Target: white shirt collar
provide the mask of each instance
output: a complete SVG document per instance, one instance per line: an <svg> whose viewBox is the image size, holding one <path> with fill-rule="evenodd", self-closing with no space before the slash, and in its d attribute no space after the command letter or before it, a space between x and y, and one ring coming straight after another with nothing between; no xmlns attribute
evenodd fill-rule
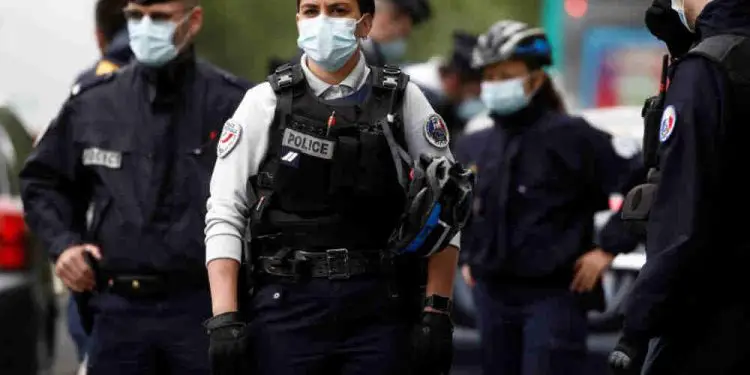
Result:
<svg viewBox="0 0 750 375"><path fill-rule="evenodd" d="M302 55L300 63L309 86L315 95L319 97L323 96L331 87L339 86L343 86L355 91L359 90L366 82L366 80L370 73L370 70L366 63L364 54L359 51L360 57L357 64L350 74L338 85L332 85L323 81L312 72L307 65L306 54Z"/></svg>

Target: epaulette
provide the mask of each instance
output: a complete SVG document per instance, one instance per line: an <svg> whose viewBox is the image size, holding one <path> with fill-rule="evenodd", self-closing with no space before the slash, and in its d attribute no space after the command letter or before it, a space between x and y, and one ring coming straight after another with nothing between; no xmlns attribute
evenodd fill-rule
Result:
<svg viewBox="0 0 750 375"><path fill-rule="evenodd" d="M691 49L683 58L691 56L701 56L710 60L722 67L726 72L731 80L747 84L750 80L750 72L747 68L747 62L750 58L750 38L744 36L727 34L708 37L702 41Z"/></svg>
<svg viewBox="0 0 750 375"><path fill-rule="evenodd" d="M255 84L245 79L223 70L219 69L218 71L224 80L233 85L245 91L246 91L255 86Z"/></svg>
<svg viewBox="0 0 750 375"><path fill-rule="evenodd" d="M255 84L249 81L239 77L208 62L202 59L197 59L197 67L200 71L209 76L213 76L214 74L218 74L223 80L232 85L240 89L245 92L252 88Z"/></svg>
<svg viewBox="0 0 750 375"><path fill-rule="evenodd" d="M304 74L300 65L296 64L293 65L288 63L278 67L273 74L269 75L267 79L274 91L278 93L283 90L297 85L305 81Z"/></svg>
<svg viewBox="0 0 750 375"><path fill-rule="evenodd" d="M110 81L117 75L117 71L115 72L94 76L90 79L88 79L78 82L71 87L70 93L70 97L74 97L79 95L87 90L105 83Z"/></svg>

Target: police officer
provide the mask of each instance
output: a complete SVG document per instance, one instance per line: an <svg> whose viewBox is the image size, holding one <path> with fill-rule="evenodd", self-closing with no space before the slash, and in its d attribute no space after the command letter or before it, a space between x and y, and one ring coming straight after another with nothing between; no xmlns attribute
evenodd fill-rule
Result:
<svg viewBox="0 0 750 375"><path fill-rule="evenodd" d="M656 354L643 369L644 374L740 374L750 372L750 351L746 341L750 331L746 293L731 292L735 286L745 285L748 259L746 230L743 220L733 218L748 210L748 202L741 198L748 186L743 172L746 143L750 133L744 122L748 117L747 57L750 52L750 3L740 0L686 0L671 2L671 7L685 27L699 43L669 67L670 84L667 89L658 133L659 179L648 218L646 248L648 260L638 277L626 309L623 336L612 357L617 373L637 373L651 338L660 338L651 354Z"/></svg>
<svg viewBox="0 0 750 375"><path fill-rule="evenodd" d="M445 62L435 58L423 63L405 66L403 71L410 75L412 81L419 85L434 108L445 120L449 127L452 137L452 146L456 142L468 121L477 115L485 111L485 107L479 96L481 76L480 71L471 67L472 52L476 44L477 36L461 31L455 31L453 35L453 50L450 57Z"/></svg>
<svg viewBox="0 0 750 375"><path fill-rule="evenodd" d="M542 69L552 63L550 46L543 31L516 21L500 21L479 37L473 60L474 66L482 69L482 98L494 123L490 128L466 135L460 140L457 149L457 159L476 168L477 181L472 220L465 230L461 258L463 275L468 285L473 286L482 343L482 366L485 374L579 374L584 372L587 328L586 311L602 274L614 256L593 242L593 214L608 208L609 194L617 191L620 178L627 170L628 162L616 154L610 135L592 127L582 119L566 114L551 82Z"/></svg>
<svg viewBox="0 0 750 375"><path fill-rule="evenodd" d="M111 73L130 62L132 55L129 45L129 39L123 9L127 4L127 0L98 0L95 9L96 37L101 55L100 60L92 67L82 72L76 79L75 85L79 85L96 80L98 76L106 75ZM84 295L71 295L67 311L67 319L68 331L76 346L79 361L83 360L86 351L88 334L82 323L79 308L75 301L76 297L81 299ZM91 311L83 311L85 315ZM84 297L81 303L86 303ZM87 308L82 305L83 310Z"/></svg>
<svg viewBox="0 0 750 375"><path fill-rule="evenodd" d="M306 52L298 64L281 67L266 82L250 90L235 114L225 125L218 145L218 158L212 180L206 220L207 267L211 285L214 317L205 324L211 334L211 354L216 374L239 374L249 345L257 374L404 374L410 364L418 374L447 374L451 365L452 327L450 316L452 285L458 254L458 236L428 259L426 298L419 300L415 311L410 311L392 274L395 262L385 249L404 207L404 188L408 167L401 159L424 159L424 155L452 159L446 123L432 109L419 89L396 68L378 68L367 65L359 45L371 29L376 8L373 0L299 0L298 5L298 45ZM237 280L242 260L253 268L254 293L249 304L249 324L238 312ZM243 237L251 239L243 254Z"/></svg>
<svg viewBox="0 0 750 375"><path fill-rule="evenodd" d="M428 20L431 15L431 9L428 0L375 0L377 12L373 20L372 29L368 38L360 44L368 64L381 67L387 64L394 64L401 63L407 51L408 40L414 27Z"/></svg>
<svg viewBox="0 0 750 375"><path fill-rule="evenodd" d="M98 0L95 9L96 37L97 42L101 55L100 60L92 67L81 73L76 79L76 83L93 80L98 76L105 75L113 72L130 62L133 57L129 44L129 38L125 20L122 9L128 4L128 0Z"/></svg>
<svg viewBox="0 0 750 375"><path fill-rule="evenodd" d="M21 171L22 196L30 228L47 244L58 277L75 292L93 291L92 308L96 311L88 360L89 374L133 374L156 373L207 374L209 370L205 352L209 344L199 323L210 316L209 287L203 266L204 248L202 241L204 202L208 195L208 181L215 158L215 145L219 129L239 103L249 85L195 58L192 41L202 26L202 10L197 0L132 0L125 10L132 48L138 63L75 88ZM99 261L96 272L86 260L85 253Z"/></svg>

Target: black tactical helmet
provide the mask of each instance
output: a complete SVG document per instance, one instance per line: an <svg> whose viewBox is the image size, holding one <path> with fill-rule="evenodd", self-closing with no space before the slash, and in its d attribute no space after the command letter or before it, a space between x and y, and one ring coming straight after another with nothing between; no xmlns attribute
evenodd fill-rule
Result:
<svg viewBox="0 0 750 375"><path fill-rule="evenodd" d="M480 35L472 56L472 67L479 69L500 62L510 60L521 60L525 62L532 68L539 68L550 65L552 61L551 48L544 31L539 28L533 28L522 22L507 20L496 22L485 34Z"/></svg>

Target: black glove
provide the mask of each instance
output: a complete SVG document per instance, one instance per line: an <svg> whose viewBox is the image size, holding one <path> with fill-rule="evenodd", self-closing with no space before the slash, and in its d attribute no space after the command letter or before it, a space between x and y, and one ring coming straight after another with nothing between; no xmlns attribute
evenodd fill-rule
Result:
<svg viewBox="0 0 750 375"><path fill-rule="evenodd" d="M412 362L411 362L413 374L426 375L446 375L450 373L453 357L453 324L449 315L435 312L423 312L421 322L414 327L411 335L412 349Z"/></svg>
<svg viewBox="0 0 750 375"><path fill-rule="evenodd" d="M643 366L646 354L648 350L648 340L630 340L625 337L621 337L618 343L608 358L609 365L614 375L639 375Z"/></svg>
<svg viewBox="0 0 750 375"><path fill-rule="evenodd" d="M206 321L204 325L210 337L209 352L209 358L213 375L244 375L250 373L247 330L247 326L241 318L240 314L236 312L231 312L218 315Z"/></svg>
<svg viewBox="0 0 750 375"><path fill-rule="evenodd" d="M652 4L645 13L645 23L650 32L657 38L666 43L672 57L677 58L687 53L696 40L696 35L690 32L681 22L678 14L672 9L670 0L654 0Z"/></svg>

